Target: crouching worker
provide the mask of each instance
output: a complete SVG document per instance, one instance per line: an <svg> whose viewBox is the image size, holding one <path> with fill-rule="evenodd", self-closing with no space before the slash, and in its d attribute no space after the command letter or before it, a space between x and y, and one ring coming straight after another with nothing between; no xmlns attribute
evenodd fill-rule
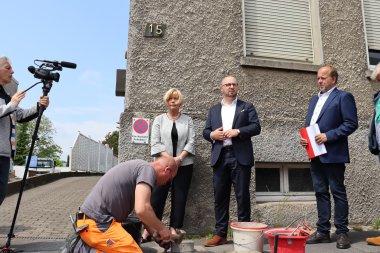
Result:
<svg viewBox="0 0 380 253"><path fill-rule="evenodd" d="M142 252L139 246L128 232L123 229L121 222L127 220L128 215L134 210L141 221L151 234L156 234L160 239L159 243L162 245L172 242L170 230L156 216L151 206L151 194L152 188L156 185L160 186L164 185L175 177L178 169L175 160L170 157L161 157L150 163L142 160L133 160L121 163L110 170L99 180L85 200L80 209L83 213L77 221L77 227L88 226L80 232L80 236L83 241L91 247L103 252L132 252L130 253Z"/></svg>

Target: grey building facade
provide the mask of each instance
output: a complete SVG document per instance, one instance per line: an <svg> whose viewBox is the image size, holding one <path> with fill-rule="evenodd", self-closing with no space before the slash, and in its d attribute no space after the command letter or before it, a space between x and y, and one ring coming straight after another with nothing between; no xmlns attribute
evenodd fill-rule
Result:
<svg viewBox="0 0 380 253"><path fill-rule="evenodd" d="M303 127L309 100L318 91L316 83L316 71L321 64L328 63L334 65L339 73L338 88L351 92L355 96L359 117L359 129L349 137L351 162L346 169L346 181L350 210L350 224L369 224L375 218L380 217L379 161L377 157L369 153L367 146L368 125L372 111L372 95L380 87L367 79L371 71L370 60L377 62L377 37L369 30L377 20L370 10L378 5L375 0L286 0L282 1L264 0L200 0L186 1L150 0L140 1L130 0L130 12L127 66L121 94L125 96L125 107L120 120L119 161L139 158L150 160L150 145L131 143L132 118L149 118L152 124L154 117L166 110L162 100L164 93L171 87L179 88L186 98L182 110L193 118L196 131L196 158L194 174L188 200L184 229L193 234L206 234L212 231L214 224L214 212L212 180L212 170L210 166L210 144L202 138L202 132L209 108L222 99L218 84L225 75L234 75L239 81L239 98L251 102L256 106L262 126L262 133L253 139L256 164L252 179L252 220L263 222L272 226L290 224L294 219L306 217L308 223L314 225L316 221L315 197L312 191L306 152L299 144L299 129ZM231 206L231 220L236 220L236 205L232 195Z"/></svg>

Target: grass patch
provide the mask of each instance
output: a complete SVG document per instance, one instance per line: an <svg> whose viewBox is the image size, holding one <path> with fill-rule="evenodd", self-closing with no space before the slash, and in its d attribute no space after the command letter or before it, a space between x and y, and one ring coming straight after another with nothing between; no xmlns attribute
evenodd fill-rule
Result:
<svg viewBox="0 0 380 253"><path fill-rule="evenodd" d="M213 236L213 229L209 227L206 229L206 237L205 235L206 240L208 240L212 238Z"/></svg>
<svg viewBox="0 0 380 253"><path fill-rule="evenodd" d="M380 218L375 218L372 223L372 225L373 229L378 230L379 230L380 226Z"/></svg>
<svg viewBox="0 0 380 253"><path fill-rule="evenodd" d="M227 235L227 239L232 239L233 237L233 232L230 226L228 228Z"/></svg>
<svg viewBox="0 0 380 253"><path fill-rule="evenodd" d="M358 232L362 232L363 230L362 226L356 225L357 226L352 226L352 230Z"/></svg>

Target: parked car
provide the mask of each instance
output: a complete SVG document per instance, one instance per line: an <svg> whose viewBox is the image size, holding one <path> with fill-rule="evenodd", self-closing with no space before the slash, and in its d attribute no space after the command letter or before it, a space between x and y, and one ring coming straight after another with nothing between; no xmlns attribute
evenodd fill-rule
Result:
<svg viewBox="0 0 380 253"><path fill-rule="evenodd" d="M31 176L31 174L37 175L38 174L54 173L55 171L55 164L53 159L51 158L38 158L37 160L37 164L35 165L36 164L32 165L32 163L29 168L29 176Z"/></svg>

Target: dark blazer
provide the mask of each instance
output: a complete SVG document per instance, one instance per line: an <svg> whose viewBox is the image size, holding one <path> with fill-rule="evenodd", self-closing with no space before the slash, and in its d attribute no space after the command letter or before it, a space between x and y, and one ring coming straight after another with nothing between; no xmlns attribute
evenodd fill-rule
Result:
<svg viewBox="0 0 380 253"><path fill-rule="evenodd" d="M349 163L350 161L349 157L348 136L354 132L358 127L357 111L354 97L351 93L339 90L336 87L329 96L324 105L316 122L319 126L321 133L325 133L327 137L327 141L325 144L327 153L318 157L322 163ZM311 98L305 122L305 126L309 126L315 107L318 101L318 96L316 95Z"/></svg>
<svg viewBox="0 0 380 253"><path fill-rule="evenodd" d="M237 102L235 114L232 127L234 129L239 129L240 133L237 137L231 139L234 153L237 160L243 166L254 166L253 148L251 138L251 137L260 134L261 128L258 116L255 108L253 104L238 99ZM223 146L223 141L213 141L210 137L211 132L218 128L222 127L221 109L222 107L221 103L218 103L209 110L205 127L203 131L203 137L212 143L211 162L211 166L215 166L217 162Z"/></svg>

